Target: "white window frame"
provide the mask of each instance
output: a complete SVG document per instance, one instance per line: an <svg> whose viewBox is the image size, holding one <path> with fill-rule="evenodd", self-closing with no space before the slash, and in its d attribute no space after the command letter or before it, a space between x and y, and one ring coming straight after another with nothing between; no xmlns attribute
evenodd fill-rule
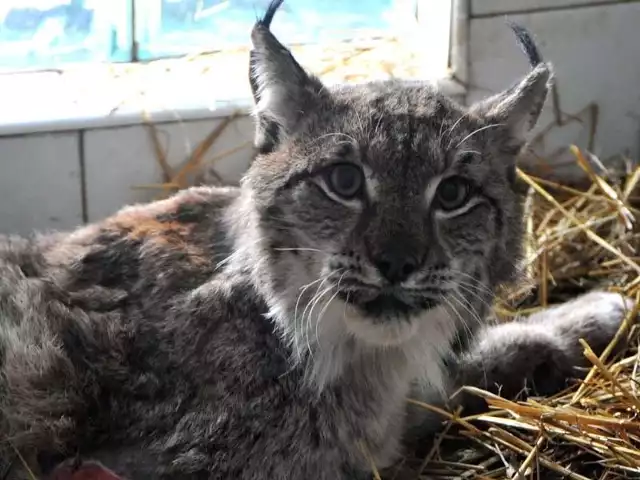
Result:
<svg viewBox="0 0 640 480"><path fill-rule="evenodd" d="M245 98L208 104L206 100L186 100L178 94L181 89L169 84L166 89L161 86L161 93L166 96L165 107L149 111L133 106L112 111L113 107L118 104L118 84L96 82L96 76L105 76L105 66L93 66L88 64L72 69L57 71L38 71L0 75L0 136L44 132L64 131L139 124L151 118L157 122L196 120L223 117L235 112L249 112L252 105L249 90ZM416 45L424 45L424 70L419 77L433 80L447 95L465 95L466 57L465 41L467 12L465 0L418 0L418 16L419 28L415 34ZM157 77L158 65L171 65L172 60L162 60L143 64L129 64L133 68L138 68L142 76L153 76L154 82L162 80ZM70 95L72 81L76 81L79 89L85 89L84 98L92 101L80 101ZM90 91L93 85L100 85L95 92ZM15 111L20 115L8 115Z"/></svg>

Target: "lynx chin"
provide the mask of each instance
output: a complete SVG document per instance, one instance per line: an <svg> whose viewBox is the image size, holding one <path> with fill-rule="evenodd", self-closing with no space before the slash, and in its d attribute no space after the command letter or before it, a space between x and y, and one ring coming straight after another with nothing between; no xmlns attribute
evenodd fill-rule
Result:
<svg viewBox="0 0 640 480"><path fill-rule="evenodd" d="M586 338L595 350L605 348L631 303L616 295L597 291L508 325L491 325L489 309L497 286L517 279L522 240L522 211L514 164L543 107L552 76L526 29L512 27L531 65L529 73L502 92L469 107L458 105L425 82L388 81L328 88L303 69L269 29L282 0L274 0L252 30L249 75L255 103L255 144L259 153L238 188L193 187L159 202L127 207L106 219L71 232L0 239L0 478L30 479L23 460L38 477L56 479L93 472L102 478L152 479L325 480L364 478L372 469L368 454L379 469L389 466L438 427L441 420L407 407L408 395L440 403L464 383L515 396L527 385L543 395L561 390L583 360L577 339ZM467 410L485 408L471 399L458 399Z"/></svg>

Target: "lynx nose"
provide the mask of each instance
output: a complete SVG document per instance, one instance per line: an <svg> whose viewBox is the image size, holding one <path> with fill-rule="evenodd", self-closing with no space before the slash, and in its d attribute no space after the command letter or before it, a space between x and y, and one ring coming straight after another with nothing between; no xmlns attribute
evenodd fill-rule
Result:
<svg viewBox="0 0 640 480"><path fill-rule="evenodd" d="M380 273L391 283L398 283L404 281L414 272L418 269L420 263L419 259L412 255L408 255L404 252L396 250L392 251L383 252L372 259L372 261Z"/></svg>

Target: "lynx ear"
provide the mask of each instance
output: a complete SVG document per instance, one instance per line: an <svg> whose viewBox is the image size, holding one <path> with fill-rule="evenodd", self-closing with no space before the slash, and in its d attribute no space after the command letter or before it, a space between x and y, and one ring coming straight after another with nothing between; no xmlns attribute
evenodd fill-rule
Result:
<svg viewBox="0 0 640 480"><path fill-rule="evenodd" d="M551 65L542 61L542 57L530 33L523 26L511 23L511 27L521 48L525 54L533 70L515 85L500 93L486 99L471 107L471 112L484 117L491 123L499 123L505 125L517 139L523 140L536 123L543 108L553 77Z"/></svg>
<svg viewBox="0 0 640 480"><path fill-rule="evenodd" d="M308 75L295 59L289 50L282 45L270 31L270 25L276 12L284 0L272 0L263 18L257 21L252 31L251 37L253 48L250 53L250 61L249 78L255 104L255 114L257 118L255 145L261 153L265 153L273 150L282 137L293 132L303 114L314 106L322 89L322 84L314 77Z"/></svg>
<svg viewBox="0 0 640 480"><path fill-rule="evenodd" d="M536 124L544 105L547 96L552 75L550 65L544 63L539 65L516 85L498 94L483 100L471 107L473 113L486 118L488 122L502 124L506 126L516 138L523 140L529 132Z"/></svg>

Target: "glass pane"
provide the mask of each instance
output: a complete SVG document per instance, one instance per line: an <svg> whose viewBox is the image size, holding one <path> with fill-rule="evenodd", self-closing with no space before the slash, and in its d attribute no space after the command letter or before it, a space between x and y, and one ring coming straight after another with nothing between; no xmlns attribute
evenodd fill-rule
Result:
<svg viewBox="0 0 640 480"><path fill-rule="evenodd" d="M146 59L206 51L224 50L248 45L250 31L257 18L268 6L270 0L135 0L140 58ZM410 27L412 17L415 21L417 0L292 0L284 3L275 18L273 28L283 42L290 44L312 44L395 35Z"/></svg>
<svg viewBox="0 0 640 480"><path fill-rule="evenodd" d="M0 0L0 69L5 70L38 69L50 68L72 63L115 61L129 60L131 56L131 0Z"/></svg>

